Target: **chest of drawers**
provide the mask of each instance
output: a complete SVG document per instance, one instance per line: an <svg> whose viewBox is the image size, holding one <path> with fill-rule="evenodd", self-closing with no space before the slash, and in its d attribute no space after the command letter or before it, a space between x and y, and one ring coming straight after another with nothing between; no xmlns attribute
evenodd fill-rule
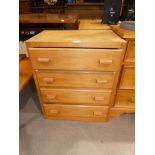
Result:
<svg viewBox="0 0 155 155"><path fill-rule="evenodd" d="M123 40L110 30L93 30L87 31L83 30L61 31L48 31L46 30L26 41L27 47L33 70L33 74L37 88L38 93L42 109L43 116L48 119L58 119L81 120L108 121L109 115L109 109L113 104L116 91L116 88L126 45L126 41Z"/></svg>
<svg viewBox="0 0 155 155"><path fill-rule="evenodd" d="M118 26L111 26L114 32L118 34L119 36L127 41L127 45L123 61L122 66L120 77L120 80L118 84L118 88L117 90L116 97L114 105L111 109L110 112L112 116L118 116L123 113L133 113L135 110L135 35L134 31L128 30L123 29Z"/></svg>
<svg viewBox="0 0 155 155"><path fill-rule="evenodd" d="M109 25L105 24L101 24L102 20L100 19L80 19L79 22L80 22L79 26L79 30L110 30L111 29Z"/></svg>

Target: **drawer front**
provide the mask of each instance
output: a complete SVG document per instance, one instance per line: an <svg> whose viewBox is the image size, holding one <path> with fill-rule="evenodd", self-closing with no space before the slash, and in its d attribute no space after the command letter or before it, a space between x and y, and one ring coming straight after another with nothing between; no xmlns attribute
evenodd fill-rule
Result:
<svg viewBox="0 0 155 155"><path fill-rule="evenodd" d="M135 62L135 41L129 41L128 44L126 53L125 58L125 62Z"/></svg>
<svg viewBox="0 0 155 155"><path fill-rule="evenodd" d="M63 87L76 87L95 88L112 88L113 86L115 76L115 72L109 73L94 73L70 72L36 72L37 77L39 84L39 86L46 86Z"/></svg>
<svg viewBox="0 0 155 155"><path fill-rule="evenodd" d="M62 104L60 103L67 104L82 104L87 105L85 104L96 105L108 105L110 104L110 100L111 92L110 90L90 90L72 89L60 89L44 88L40 88L41 94L41 95L43 102L48 103L57 103Z"/></svg>
<svg viewBox="0 0 155 155"><path fill-rule="evenodd" d="M135 102L135 92L131 90L121 90L117 91L117 93L115 103L115 107L121 107L130 108L134 108Z"/></svg>
<svg viewBox="0 0 155 155"><path fill-rule="evenodd" d="M123 69L121 77L120 82L119 88L122 89L134 89L135 87L135 68L133 67L128 66L124 66Z"/></svg>
<svg viewBox="0 0 155 155"><path fill-rule="evenodd" d="M74 105L44 105L43 108L44 106L45 115L49 116L58 117L58 118L61 117L68 117L66 116L73 117L84 117L88 118L86 117L102 118L106 118L108 114L108 109L109 111L108 107L98 106L90 106Z"/></svg>
<svg viewBox="0 0 155 155"><path fill-rule="evenodd" d="M44 69L63 70L87 70L106 71L116 71L120 69L121 58L122 54L122 50L120 49L80 49L64 48L29 48L29 52L33 68L36 69Z"/></svg>

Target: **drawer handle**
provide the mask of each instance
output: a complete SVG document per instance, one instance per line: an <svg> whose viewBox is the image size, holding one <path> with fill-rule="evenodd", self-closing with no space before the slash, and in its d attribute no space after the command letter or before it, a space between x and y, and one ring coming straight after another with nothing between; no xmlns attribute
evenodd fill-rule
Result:
<svg viewBox="0 0 155 155"><path fill-rule="evenodd" d="M53 82L55 80L52 78L44 78L43 81L46 82Z"/></svg>
<svg viewBox="0 0 155 155"><path fill-rule="evenodd" d="M82 42L79 40L74 40L73 43L78 44Z"/></svg>
<svg viewBox="0 0 155 155"><path fill-rule="evenodd" d="M56 95L47 95L46 98L49 99L56 99Z"/></svg>
<svg viewBox="0 0 155 155"><path fill-rule="evenodd" d="M43 63L47 63L51 60L48 58L38 58L37 61Z"/></svg>
<svg viewBox="0 0 155 155"><path fill-rule="evenodd" d="M96 97L95 95L94 100L97 101L104 101L106 99L103 97Z"/></svg>
<svg viewBox="0 0 155 155"><path fill-rule="evenodd" d="M109 65L112 64L112 60L104 59L100 59L99 62L101 64L105 64Z"/></svg>
<svg viewBox="0 0 155 155"><path fill-rule="evenodd" d="M108 82L107 80L101 80L98 79L97 78L96 83L103 84L104 82L104 84Z"/></svg>
<svg viewBox="0 0 155 155"><path fill-rule="evenodd" d="M103 112L97 111L92 113L95 115L93 116L103 116Z"/></svg>
<svg viewBox="0 0 155 155"><path fill-rule="evenodd" d="M128 101L132 103L136 102L135 101L135 98L134 97L130 97Z"/></svg>
<svg viewBox="0 0 155 155"><path fill-rule="evenodd" d="M58 114L60 112L57 110L50 110L50 113L54 114Z"/></svg>

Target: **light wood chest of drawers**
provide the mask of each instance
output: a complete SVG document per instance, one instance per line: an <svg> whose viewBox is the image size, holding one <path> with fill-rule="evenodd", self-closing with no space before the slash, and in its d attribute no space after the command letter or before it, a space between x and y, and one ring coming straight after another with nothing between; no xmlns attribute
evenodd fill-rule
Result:
<svg viewBox="0 0 155 155"><path fill-rule="evenodd" d="M80 20L79 26L79 30L110 30L111 29L109 25L105 24L101 24L102 22L102 20L100 19L80 19L79 22Z"/></svg>
<svg viewBox="0 0 155 155"><path fill-rule="evenodd" d="M111 116L118 116L123 113L128 113L135 112L135 35L134 31L127 30L123 29L118 26L111 26L114 32L118 34L119 36L127 41L127 45L123 61L122 66L120 77L120 79L116 95L115 102L115 103L111 109Z"/></svg>
<svg viewBox="0 0 155 155"><path fill-rule="evenodd" d="M30 39L26 41L26 43L33 70L33 74L37 88L38 93L44 117L48 119L59 119L82 120L108 121L109 115L109 109L113 104L120 70L123 59L126 46L126 42L110 30L92 30L88 31L82 30L73 30L69 31L44 31Z"/></svg>

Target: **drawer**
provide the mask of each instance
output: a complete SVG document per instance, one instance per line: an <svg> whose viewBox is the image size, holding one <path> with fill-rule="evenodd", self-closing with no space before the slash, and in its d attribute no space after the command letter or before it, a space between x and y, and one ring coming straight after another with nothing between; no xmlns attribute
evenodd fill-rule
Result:
<svg viewBox="0 0 155 155"><path fill-rule="evenodd" d="M50 117L57 118L61 118L65 119L66 118L71 119L71 118L75 119L77 117L79 121L80 119L78 118L89 118L93 120L93 119L98 118L101 120L106 120L108 115L109 108L104 106L90 106L74 105L43 105L44 109L45 115Z"/></svg>
<svg viewBox="0 0 155 155"><path fill-rule="evenodd" d="M115 72L95 73L77 72L41 72L40 71L36 72L36 73L39 84L39 86L45 86L62 87L74 87L78 88L82 87L89 88L112 88L113 86L115 76Z"/></svg>
<svg viewBox="0 0 155 155"><path fill-rule="evenodd" d="M125 62L135 62L135 41L129 41L127 47L125 58Z"/></svg>
<svg viewBox="0 0 155 155"><path fill-rule="evenodd" d="M134 108L135 102L135 92L131 90L121 90L117 91L117 93L115 103L115 107L121 107L124 108L122 107L129 108Z"/></svg>
<svg viewBox="0 0 155 155"><path fill-rule="evenodd" d="M29 52L33 68L34 69L43 69L62 70L87 70L106 71L116 71L120 69L121 58L122 54L122 49L86 49L60 48L29 48Z"/></svg>
<svg viewBox="0 0 155 155"><path fill-rule="evenodd" d="M62 89L44 88L40 88L41 94L41 95L43 102L48 103L57 103L62 104L60 103L67 104L82 104L87 105L85 104L96 105L108 105L110 104L111 90L94 90L70 89Z"/></svg>
<svg viewBox="0 0 155 155"><path fill-rule="evenodd" d="M135 87L135 68L132 66L124 66L123 69L120 81L119 89L134 89Z"/></svg>

